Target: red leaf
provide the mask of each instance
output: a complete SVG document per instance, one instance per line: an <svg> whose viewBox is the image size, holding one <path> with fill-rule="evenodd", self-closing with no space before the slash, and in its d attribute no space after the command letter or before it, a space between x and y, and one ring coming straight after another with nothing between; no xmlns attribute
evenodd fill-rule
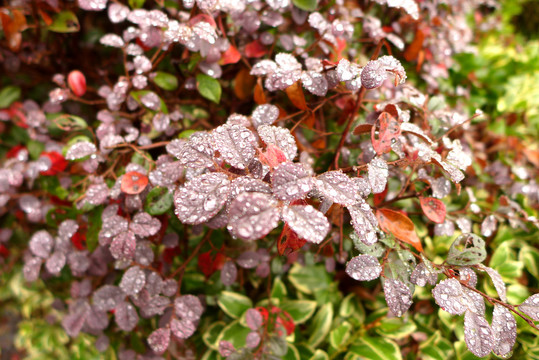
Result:
<svg viewBox="0 0 539 360"><path fill-rule="evenodd" d="M68 164L67 160L59 153L54 151L50 152L44 152L40 155L43 156L48 157L51 163L51 166L49 170L40 172L41 175L45 175L50 176L55 175L63 171L64 171Z"/></svg>
<svg viewBox="0 0 539 360"><path fill-rule="evenodd" d="M198 257L198 266L204 275L207 277L211 276L213 274L214 270L213 262L210 253L212 251L207 251L209 252L201 253Z"/></svg>
<svg viewBox="0 0 539 360"><path fill-rule="evenodd" d="M306 240L299 238L298 235L285 224L283 231L284 233L283 237L279 239L278 244L278 250L280 255L285 254L286 250L290 249L289 253L293 252L299 249L305 245Z"/></svg>
<svg viewBox="0 0 539 360"><path fill-rule="evenodd" d="M6 155L6 158L16 158L20 150L26 149L27 148L23 145L16 145L9 150Z"/></svg>
<svg viewBox="0 0 539 360"><path fill-rule="evenodd" d="M259 158L262 163L269 166L270 168L274 168L281 163L288 161L285 155L280 148L272 144L268 144L265 152L260 153Z"/></svg>
<svg viewBox="0 0 539 360"><path fill-rule="evenodd" d="M375 151L379 155L390 152L391 150L391 145L394 139L396 140L401 133L400 124L391 114L387 112L383 112L379 117L377 121L380 127L378 135L378 139L376 139L376 126L373 126L371 130L371 140Z"/></svg>
<svg viewBox="0 0 539 360"><path fill-rule="evenodd" d="M446 213L446 207L444 203L440 200L432 197L428 197L426 198L420 198L421 207L423 211L427 218L436 223L442 223L445 221Z"/></svg>
<svg viewBox="0 0 539 360"><path fill-rule="evenodd" d="M293 319L289 313L281 310L281 314L280 315L277 319L277 323L282 325L285 329L287 333L287 335L291 335L294 331L295 329L295 325Z"/></svg>
<svg viewBox="0 0 539 360"><path fill-rule="evenodd" d="M77 232L72 236L71 241L74 247L78 249L79 250L83 250L87 247L85 246L86 240L86 235L79 232Z"/></svg>
<svg viewBox="0 0 539 360"><path fill-rule="evenodd" d="M374 193L374 198L373 200L376 207L380 206L384 201L388 192L388 184L386 184L386 186L383 192L375 194Z"/></svg>
<svg viewBox="0 0 539 360"><path fill-rule="evenodd" d="M133 195L134 194L138 194L142 192L146 187L148 183L148 177L136 171L132 171L127 173L122 177L121 184L121 188L122 192Z"/></svg>
<svg viewBox="0 0 539 360"><path fill-rule="evenodd" d="M267 52L267 50L261 42L257 40L254 41L246 45L245 50L245 56L249 58L258 58L264 56Z"/></svg>
<svg viewBox="0 0 539 360"><path fill-rule="evenodd" d="M0 256L7 258L8 257L10 253L9 249L2 244L0 244Z"/></svg>
<svg viewBox="0 0 539 360"><path fill-rule="evenodd" d="M380 227L384 232L393 234L398 239L413 246L416 249L421 252L423 251L421 243L415 231L415 227L413 223L406 215L394 210L384 208L376 210L376 216L378 220Z"/></svg>
<svg viewBox="0 0 539 360"><path fill-rule="evenodd" d="M230 45L228 49L223 53L222 52L221 61L221 65L234 64L240 61L241 57L241 55L237 48L232 45Z"/></svg>

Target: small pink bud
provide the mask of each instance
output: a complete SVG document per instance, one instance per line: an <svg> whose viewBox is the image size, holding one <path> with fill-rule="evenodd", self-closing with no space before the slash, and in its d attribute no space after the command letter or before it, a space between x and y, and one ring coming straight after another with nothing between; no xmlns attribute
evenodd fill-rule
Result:
<svg viewBox="0 0 539 360"><path fill-rule="evenodd" d="M68 83L69 87L72 91L77 97L80 97L84 95L86 91L86 81L85 77L82 72L78 71L79 70L74 70L69 73L68 78Z"/></svg>

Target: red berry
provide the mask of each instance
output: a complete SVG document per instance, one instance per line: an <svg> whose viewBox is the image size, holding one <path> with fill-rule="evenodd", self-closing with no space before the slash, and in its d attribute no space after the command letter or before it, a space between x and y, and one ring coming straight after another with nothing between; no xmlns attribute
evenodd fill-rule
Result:
<svg viewBox="0 0 539 360"><path fill-rule="evenodd" d="M85 77L82 72L78 71L79 70L74 70L69 73L68 78L68 84L73 93L78 97L80 97L84 95L86 91L86 81Z"/></svg>

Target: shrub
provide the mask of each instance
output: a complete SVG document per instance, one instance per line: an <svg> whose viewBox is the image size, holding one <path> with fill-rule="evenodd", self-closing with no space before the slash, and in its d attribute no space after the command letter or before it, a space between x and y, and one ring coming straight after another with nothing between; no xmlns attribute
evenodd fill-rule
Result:
<svg viewBox="0 0 539 360"><path fill-rule="evenodd" d="M497 5L492 1L346 1L306 0L229 1L225 0L141 1L80 0L76 3L52 0L33 2L18 1L1 9L3 69L1 93L0 248L4 269L2 298L9 301L20 324L15 345L29 356L97 358L103 356L122 359L337 359L464 358L471 355L510 357L519 331L518 355L539 349L534 333L539 316L539 295L530 293L538 283L538 174L537 125L532 95L522 102L494 87L486 91L495 97L480 102L472 98L491 77L480 65L497 58L484 52L469 60L485 31L496 33ZM530 133L485 130L502 117ZM503 86L534 86L525 69ZM67 335L50 347L49 334L60 334L59 323ZM468 27L467 15L472 14L479 27ZM533 59L535 45L526 46ZM465 315L456 322L450 315Z"/></svg>

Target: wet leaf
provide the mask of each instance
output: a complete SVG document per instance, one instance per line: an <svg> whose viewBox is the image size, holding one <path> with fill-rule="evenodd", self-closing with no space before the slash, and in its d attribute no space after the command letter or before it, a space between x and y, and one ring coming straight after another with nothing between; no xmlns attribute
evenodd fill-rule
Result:
<svg viewBox="0 0 539 360"><path fill-rule="evenodd" d="M539 294L534 294L526 299L522 304L518 307L521 312L527 315L535 321L539 321Z"/></svg>
<svg viewBox="0 0 539 360"><path fill-rule="evenodd" d="M494 345L494 339L491 328L486 319L471 311L467 311L464 320L464 336L467 347L473 354L479 357L487 356L491 351Z"/></svg>
<svg viewBox="0 0 539 360"><path fill-rule="evenodd" d="M499 304L495 304L494 307L492 321L492 331L494 339L494 345L493 352L499 356L504 356L510 353L516 341L517 335L517 323L512 313L505 307Z"/></svg>
<svg viewBox="0 0 539 360"><path fill-rule="evenodd" d="M135 171L131 171L123 175L121 181L121 191L127 194L133 195L141 193L145 189L148 184L149 180L147 176L141 173Z"/></svg>
<svg viewBox="0 0 539 360"><path fill-rule="evenodd" d="M276 167L271 178L273 188L273 192L276 198L287 201L291 201L304 198L312 189L314 185L314 179L310 173L301 163L296 163L286 162L288 163L283 163Z"/></svg>
<svg viewBox="0 0 539 360"><path fill-rule="evenodd" d="M432 291L433 296L436 302L443 310L455 315L462 315L468 308L466 302L468 298L464 296L463 288L459 281L453 278L452 278L441 281Z"/></svg>
<svg viewBox="0 0 539 360"><path fill-rule="evenodd" d="M399 212L392 210L383 208L376 211L376 216L381 229L386 232L394 235L398 239L411 245L421 253L423 250L420 240L415 231L415 227L412 221L405 215Z"/></svg>
<svg viewBox="0 0 539 360"><path fill-rule="evenodd" d="M178 189L174 195L175 213L182 222L188 224L200 224L206 222L218 213L224 205L228 197L230 189L230 182L225 174L221 173L209 173L200 176L190 181Z"/></svg>
<svg viewBox="0 0 539 360"><path fill-rule="evenodd" d="M479 236L472 234L462 234L454 240L449 250L447 262L452 265L473 265L481 263L486 257L485 242Z"/></svg>
<svg viewBox="0 0 539 360"><path fill-rule="evenodd" d="M266 194L252 192L254 193L242 193L233 201L229 209L229 223L227 227L231 234L243 240L250 241L259 239L265 236L279 224L280 213L277 207L277 201L271 196Z"/></svg>
<svg viewBox="0 0 539 360"><path fill-rule="evenodd" d="M167 349L169 344L170 338L170 328L159 328L152 332L148 338L148 343L151 349L157 354L163 354Z"/></svg>
<svg viewBox="0 0 539 360"><path fill-rule="evenodd" d="M220 153L224 160L231 165L240 169L245 169L253 159L256 153L255 149L256 139L253 133L245 127L241 125L235 125L225 124L216 128L212 133L213 140L215 147Z"/></svg>
<svg viewBox="0 0 539 360"><path fill-rule="evenodd" d="M371 127L371 141L375 152L379 155L391 152L391 146L398 138L401 134L401 130L399 121L388 112L384 112L377 118L377 124L379 124L378 137L376 137L376 126Z"/></svg>
<svg viewBox="0 0 539 360"><path fill-rule="evenodd" d="M427 218L436 223L442 223L445 221L446 213L446 206L441 200L431 197L423 198L422 196L420 199L420 204L423 211Z"/></svg>
<svg viewBox="0 0 539 360"><path fill-rule="evenodd" d="M302 206L304 205L296 205L292 206L288 206L283 209L283 219L299 237L316 244L320 244L326 237L330 229L330 225L325 215L310 205Z"/></svg>
<svg viewBox="0 0 539 360"><path fill-rule="evenodd" d="M412 294L410 290L402 281L394 279L386 279L384 283L384 293L386 301L391 312L396 316L401 317L409 308L412 304Z"/></svg>
<svg viewBox="0 0 539 360"><path fill-rule="evenodd" d="M361 281L368 281L373 280L379 277L382 271L382 268L378 260L374 256L370 255L359 255L354 257L347 263L346 268L346 273L351 277L356 280Z"/></svg>
<svg viewBox="0 0 539 360"><path fill-rule="evenodd" d="M155 187L147 194L144 210L151 215L160 215L166 213L173 203L173 196L166 187Z"/></svg>

